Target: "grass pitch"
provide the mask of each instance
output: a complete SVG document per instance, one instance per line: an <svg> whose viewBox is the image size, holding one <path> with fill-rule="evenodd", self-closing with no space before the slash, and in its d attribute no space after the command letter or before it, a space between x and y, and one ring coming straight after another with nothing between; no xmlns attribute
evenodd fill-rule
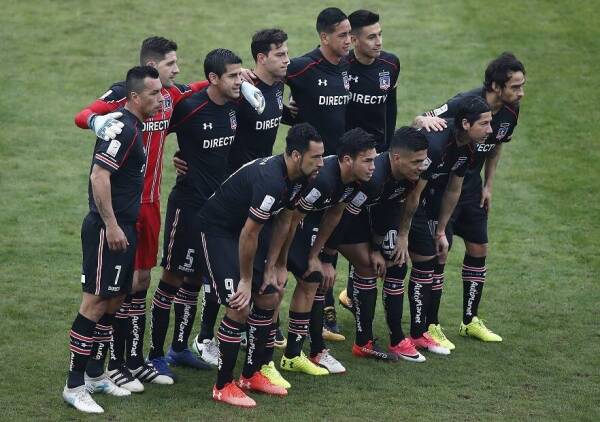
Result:
<svg viewBox="0 0 600 422"><path fill-rule="evenodd" d="M144 394L126 399L98 398L109 420L209 419L286 420L380 419L393 420L600 420L599 300L600 202L600 120L597 70L600 66L600 20L595 2L505 1L497 4L474 1L339 2L346 13L363 6L381 13L385 49L400 55L402 66L399 93L399 125L407 124L416 113L439 104L458 92L480 85L487 62L504 50L511 50L526 64L528 83L514 140L504 148L496 182L490 222L488 277L480 313L505 340L502 344L484 344L457 336L462 297L459 264L464 250L458 243L446 268L447 281L441 311L442 322L458 349L448 358L428 355L426 364L399 363L394 365L353 359L350 354L351 341L331 345L332 353L348 366L348 375L314 379L299 375L287 375L293 386L285 400L258 396L258 408L246 412L211 402L210 391L216 373L177 370L181 382L172 387L149 386ZM157 33L178 41L182 82L203 79L201 61L209 50L224 46L238 52L251 67L249 40L256 28L279 26L288 31L291 56L303 54L318 43L313 23L323 4L317 1L277 2L106 1L93 3L70 1L6 1L0 19L1 92L0 183L0 303L2 375L0 398L1 420L76 420L84 417L64 403L60 396L68 365L67 333L80 300L80 224L87 210L87 179L94 137L73 125L73 115L125 75L126 70L136 63L140 40ZM174 177L167 159L163 192L163 209ZM351 316L338 309L346 337L352 338ZM387 333L380 308L374 329L385 343ZM336 291L343 287L346 270L342 264ZM175 137L168 141L167 158L173 154ZM160 274L154 271L152 292Z"/></svg>

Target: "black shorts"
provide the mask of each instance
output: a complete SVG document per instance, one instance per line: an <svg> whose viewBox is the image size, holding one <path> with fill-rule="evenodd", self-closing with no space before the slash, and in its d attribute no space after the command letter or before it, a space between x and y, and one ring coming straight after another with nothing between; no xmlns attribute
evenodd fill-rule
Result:
<svg viewBox="0 0 600 422"><path fill-rule="evenodd" d="M436 252L434 236L436 231L437 221L428 219L426 212L420 207L419 208L413 217L409 234L408 245L409 252L424 256L435 256Z"/></svg>
<svg viewBox="0 0 600 422"><path fill-rule="evenodd" d="M137 236L135 222L128 224L119 222L119 226L123 231L129 243L127 250L123 252L114 252L110 250L107 243L104 223L98 215L89 213L83 221L81 230L82 252L83 256L81 281L83 291L102 297L113 297L129 293L131 289L134 269Z"/></svg>
<svg viewBox="0 0 600 422"><path fill-rule="evenodd" d="M356 244L368 242L370 241L371 233L371 221L369 209L363 209L357 216L346 212L343 215L342 219L336 228L332 237L339 236L338 240L336 240L336 244ZM340 229L340 234L334 233Z"/></svg>
<svg viewBox="0 0 600 422"><path fill-rule="evenodd" d="M200 231L201 250L201 254L199 266L199 271L205 281L205 291L211 299L216 299L221 304L228 306L229 298L236 292L240 280L239 249L239 237L208 234ZM252 278L252 292L256 294L263 282L263 272L257 269L260 265L255 265ZM263 294L269 294L277 292L275 287L269 286ZM254 262L262 260L264 268L264 259L260 255L257 247L257 254Z"/></svg>
<svg viewBox="0 0 600 422"><path fill-rule="evenodd" d="M488 218L487 211L483 208L479 206L480 202L479 200L471 201L459 202L451 218L454 234L462 238L466 241L478 244L488 244L487 224Z"/></svg>
<svg viewBox="0 0 600 422"><path fill-rule="evenodd" d="M163 249L163 253L161 265L164 269L182 276L193 276L197 275L197 260L202 258L198 255L199 243L200 245L199 232L196 228L196 215L199 208L180 205L170 197L168 201L165 222Z"/></svg>
<svg viewBox="0 0 600 422"><path fill-rule="evenodd" d="M323 213L322 211L308 213L300 224L297 229L289 251L287 260L288 266L288 270L292 272L296 278L301 278L306 272L308 268L308 256L311 248L316 238Z"/></svg>

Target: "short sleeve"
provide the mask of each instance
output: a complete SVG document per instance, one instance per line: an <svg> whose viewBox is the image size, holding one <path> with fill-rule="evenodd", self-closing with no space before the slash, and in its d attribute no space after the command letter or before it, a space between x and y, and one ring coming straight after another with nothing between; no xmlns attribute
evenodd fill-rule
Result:
<svg viewBox="0 0 600 422"><path fill-rule="evenodd" d="M278 209L281 202L281 198L284 188L281 184L274 181L267 181L267 183L253 186L253 192L251 202L248 213L248 217L260 224L264 224L270 219L274 212Z"/></svg>
<svg viewBox="0 0 600 422"><path fill-rule="evenodd" d="M137 136L140 136L138 130L125 126L123 131L115 139L107 141L99 138L97 139L94 154L93 164L96 164L112 173L116 172L125 161L131 147L136 141Z"/></svg>

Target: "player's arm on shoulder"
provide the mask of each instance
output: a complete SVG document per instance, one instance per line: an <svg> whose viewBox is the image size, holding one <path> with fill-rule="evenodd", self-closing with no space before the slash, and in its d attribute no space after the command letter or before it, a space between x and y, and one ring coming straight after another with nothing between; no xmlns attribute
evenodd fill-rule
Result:
<svg viewBox="0 0 600 422"><path fill-rule="evenodd" d="M123 114L114 111L125 104L126 100L122 84L115 84L103 95L78 113L75 117L75 124L82 129L92 129L96 134L96 136L106 140L115 138L124 124L117 120Z"/></svg>
<svg viewBox="0 0 600 422"><path fill-rule="evenodd" d="M427 111L421 115L415 117L413 121L413 127L418 128L416 129L422 128L428 131L441 131L448 126L445 119L454 118L457 107L462 97L457 95L438 107Z"/></svg>

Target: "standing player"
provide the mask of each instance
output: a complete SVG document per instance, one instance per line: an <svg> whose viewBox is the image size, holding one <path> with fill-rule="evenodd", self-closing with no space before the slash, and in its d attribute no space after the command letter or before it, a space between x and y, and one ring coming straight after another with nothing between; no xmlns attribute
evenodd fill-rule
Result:
<svg viewBox="0 0 600 422"><path fill-rule="evenodd" d="M347 108L346 123L347 128L361 127L375 137L377 144L377 150L381 152L387 150L396 125L397 107L397 87L400 70L400 62L396 56L382 50L382 32L379 20L379 15L367 10L357 10L348 17L352 28L351 37L354 48L349 55L351 100ZM340 303L348 309L352 306L345 288L339 295ZM348 286L351 290L352 276L352 269L349 270ZM326 318L332 310L325 309Z"/></svg>
<svg viewBox="0 0 600 422"><path fill-rule="evenodd" d="M354 48L349 54L350 71L349 78L350 84L351 100L347 107L346 124L347 129L360 127L375 137L378 152L387 150L395 129L397 112L397 87L400 70L400 63L398 57L382 50L382 31L379 22L379 15L367 10L357 10L348 16L351 27L351 37Z"/></svg>
<svg viewBox="0 0 600 422"><path fill-rule="evenodd" d="M346 369L329 352L325 345L322 334L324 297L325 292L333 286L334 278L323 273L322 259L327 258L320 254L327 240L339 222L345 209L357 214L361 209L349 203L361 182L369 181L374 171L375 143L369 135L361 129L354 129L343 134L339 141L338 155L326 157L323 168L302 196L293 215L294 223L305 217L298 229L293 222L289 235L291 243L287 260L287 267L295 276L297 283L290 303L288 337L287 346L281 360L281 369L302 372L312 375L324 375L330 373L343 373ZM309 360L302 351L303 342L309 331L311 338L311 351ZM293 211L285 210L289 215Z"/></svg>
<svg viewBox="0 0 600 422"><path fill-rule="evenodd" d="M346 15L339 8L329 7L320 12L317 18L316 27L320 42L320 46L300 57L293 58L289 66L286 81L290 88L292 96L299 110L297 120L308 122L314 126L322 137L325 144L325 155L332 155L337 153L337 147L340 137L346 130L346 110L350 100L349 64L347 57L351 44L350 29L350 23ZM344 336L339 333L334 312L329 312L329 329L324 334L331 340L344 340ZM330 290L326 295L326 304L332 311L334 304L333 295Z"/></svg>
<svg viewBox="0 0 600 422"><path fill-rule="evenodd" d="M101 363L85 369L92 354L106 354L106 337L110 338L110 327L116 311L131 287L136 245L135 222L139 213L146 161L146 155L142 139L142 122L162 108L161 84L157 70L149 66L132 68L127 74L125 85L127 100L121 112L124 126L118 138L108 142L98 138L94 150L88 191L90 211L84 220L82 227L82 247L83 251L82 282L83 293L81 305L70 332L70 364L68 377L63 392L64 400L79 410L88 413L103 413L103 409L90 397L90 392L103 392L118 396L131 395L128 390L118 387L104 373L102 358L97 360Z"/></svg>
<svg viewBox="0 0 600 422"><path fill-rule="evenodd" d="M283 98L283 82L289 62L287 42L287 34L279 29L266 29L254 33L251 44L251 51L256 64L254 72L257 78L254 82L263 94L265 101L264 111L259 115L255 109L247 100L241 101L237 116L236 140L229 153L228 164L230 173L232 173L244 164L260 157L266 157L271 155L284 109ZM214 292L209 293L205 290L201 330L192 343L192 348L206 361L216 366L218 362L218 348L214 340L214 327L220 306Z"/></svg>
<svg viewBox="0 0 600 422"><path fill-rule="evenodd" d="M403 127L394 134L388 151L379 154L375 160L375 172L370 181L361 184L360 189L352 203L363 201L363 209L357 217L347 213L327 246L326 253L332 253L329 249L333 247L341 252L354 267L348 282L348 290L356 323L356 340L351 352L356 356L388 360L404 359L421 363L425 358L416 351L410 339L405 338L401 325L404 293L404 280L407 270L407 243L396 242L397 238L406 239L410 228L411 219L419 203L419 196L426 181L419 178L427 158L428 141L423 133L413 128ZM375 344L372 328L377 296L377 276L385 278L382 294L386 317L390 333L390 354L380 350Z"/></svg>
<svg viewBox="0 0 600 422"><path fill-rule="evenodd" d="M226 177L228 153L234 140L237 126L236 101L240 97L241 74L241 59L230 50L218 49L209 52L204 61L204 72L210 83L208 88L193 95L176 106L169 131L177 133L178 143L182 159L190 165L186 175L179 175L170 195L167 208L162 260L163 274L154 295L152 307L152 342L149 358L160 373L172 374L164 354L164 344L169 322L171 304L175 301L187 306L176 308L176 325L171 346L168 353L169 363L206 368L207 364L195 358L187 347L192 324L180 324L185 319L193 321L197 304L197 298L201 285L196 266L197 256L197 247L195 225L195 215Z"/></svg>
<svg viewBox="0 0 600 422"><path fill-rule="evenodd" d="M502 341L501 337L488 329L478 317L478 308L482 295L486 274L485 264L488 248L487 221L491 203L493 183L503 144L510 141L518 119L520 102L524 95L525 69L522 63L511 53L505 52L488 64L485 74L484 86L456 95L445 104L416 118L416 124L429 130L436 129L436 117L449 118L456 114L457 105L465 96L477 96L486 100L492 112L492 133L483 144L476 144L474 167L467 171L460 199L452 218L454 233L462 237L465 243L465 253L462 270L463 286L463 319L459 331L460 335L473 337L483 341L492 342ZM445 336L439 323L438 314L444 279L444 265L440 264L435 268L432 298L432 305L428 313L429 333L437 340L453 346ZM484 183L482 183L481 171L484 166Z"/></svg>
<svg viewBox="0 0 600 422"><path fill-rule="evenodd" d="M262 351L266 345L275 309L279 300L278 292L284 283L275 276L274 265L282 247L283 241L270 242L266 265L263 259L255 259L259 242L259 235L265 223L280 210L293 204L309 177L315 174L322 165L323 146L316 131L309 124L300 124L291 128L286 139L286 154L256 160L245 165L228 178L207 202L198 215L203 257L203 275L208 278L218 294L219 301L228 308L218 330L220 355L217 379L212 395L214 400L242 407L255 407L255 401L246 395L240 388L283 396L287 395L287 390L270 382L259 370ZM241 334L246 329L246 321L249 326L249 344L246 361L238 386L233 380L233 372L239 350ZM272 232L276 236L289 230L289 222L277 216ZM252 310L249 305L252 297Z"/></svg>
<svg viewBox="0 0 600 422"><path fill-rule="evenodd" d="M133 391L143 391L143 386L132 376L131 372L135 373L138 378L144 380L153 377L154 382L170 382L163 377L154 377L154 370L151 365L144 364L143 353L143 345L146 321L146 297L150 282L151 269L156 265L160 227L160 190L162 175L162 161L163 151L173 107L193 93L202 90L208 85L207 81L195 82L188 85L175 84L175 79L179 71L176 52L178 48L176 43L162 37L153 36L144 40L140 52L140 64L154 67L158 70L162 85L163 109L144 122L143 141L148 155L140 213L136 227L138 238L138 247L136 253L134 278L131 295L127 297L115 320L114 340L109 368L118 384ZM91 127L100 138L111 139L121 130L122 123L117 120L119 113L112 113L126 101L123 81L115 84L99 99L77 114L75 121L80 128ZM123 355L126 342L127 365L123 364ZM254 91L248 98L253 99Z"/></svg>
<svg viewBox="0 0 600 422"><path fill-rule="evenodd" d="M408 244L411 260L413 264L409 282L409 300L411 311L411 339L416 348L426 349L432 352L446 355L450 353L449 347L441 346L427 331L427 312L430 306L434 269L437 262L445 264L448 248L446 230L448 223L460 196L463 179L468 167L474 164L474 152L477 144L482 144L491 132L491 112L487 103L480 97L465 97L458 104L454 121L450 121L443 131L425 133L429 143L428 156L430 163L428 168L420 177L428 181L421 203L412 221Z"/></svg>

